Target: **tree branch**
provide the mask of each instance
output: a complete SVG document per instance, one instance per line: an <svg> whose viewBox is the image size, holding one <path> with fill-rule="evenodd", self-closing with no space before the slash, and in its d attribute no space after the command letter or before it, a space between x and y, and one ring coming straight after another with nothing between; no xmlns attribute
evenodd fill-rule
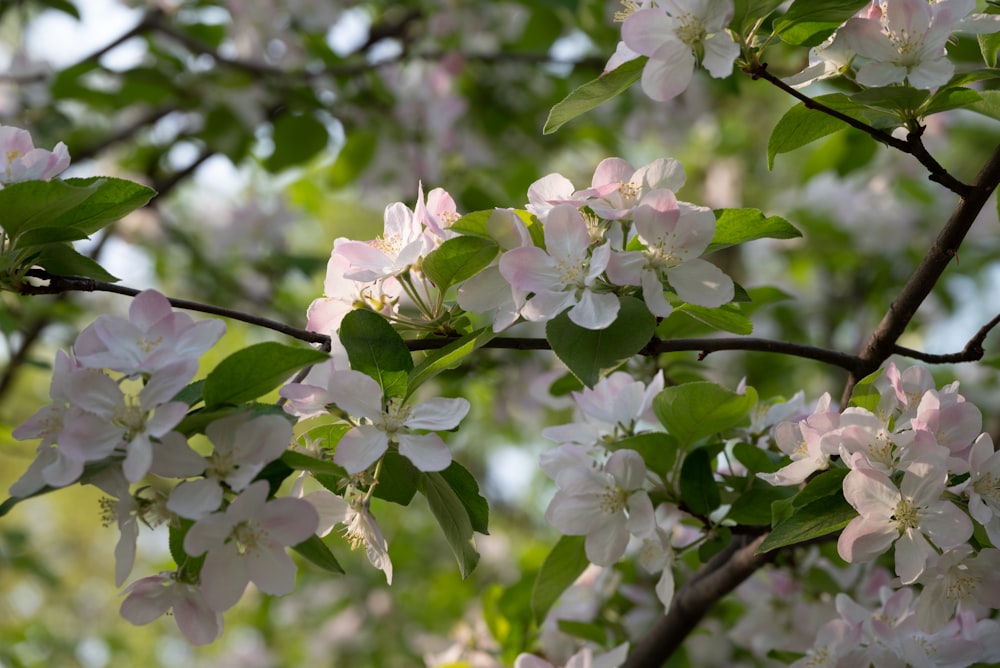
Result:
<svg viewBox="0 0 1000 668"><path fill-rule="evenodd" d="M860 363L849 380L844 396L848 396L857 380L875 371L893 352L896 343L953 258L957 255L959 247L992 193L1000 183L1000 146L998 146L979 173L969 193L964 196L921 262L910 277L866 343L859 356Z"/></svg>
<svg viewBox="0 0 1000 668"><path fill-rule="evenodd" d="M758 569L773 558L774 553L758 554L757 549L765 538L765 534L756 537L745 535L734 536L729 546L710 560L697 573L676 592L667 615L660 618L631 653L621 668L659 668L677 649L715 603L738 586Z"/></svg>
<svg viewBox="0 0 1000 668"><path fill-rule="evenodd" d="M998 315L978 330L961 351L955 353L939 354L926 353L897 345L893 346L892 353L934 364L946 364L978 361L985 355L983 344L987 335L1000 323L1000 315Z"/></svg>
<svg viewBox="0 0 1000 668"><path fill-rule="evenodd" d="M897 138L864 122L816 101L787 84L779 78L768 72L766 63L754 62L743 69L754 79L763 79L802 102L806 108L818 111L837 119L854 128L867 134L876 140L900 151L914 156L929 172L929 179L940 184L963 197L969 195L973 187L960 181L951 175L926 149L921 140L922 128L909 132L905 141Z"/></svg>

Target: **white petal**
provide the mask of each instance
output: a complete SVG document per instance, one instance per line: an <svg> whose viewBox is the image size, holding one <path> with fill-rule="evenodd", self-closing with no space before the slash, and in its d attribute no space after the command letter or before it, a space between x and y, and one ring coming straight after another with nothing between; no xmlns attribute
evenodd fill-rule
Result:
<svg viewBox="0 0 1000 668"><path fill-rule="evenodd" d="M402 434L398 436L400 454L408 458L419 470L428 472L442 470L448 467L452 460L451 452L438 434L432 433L426 435Z"/></svg>

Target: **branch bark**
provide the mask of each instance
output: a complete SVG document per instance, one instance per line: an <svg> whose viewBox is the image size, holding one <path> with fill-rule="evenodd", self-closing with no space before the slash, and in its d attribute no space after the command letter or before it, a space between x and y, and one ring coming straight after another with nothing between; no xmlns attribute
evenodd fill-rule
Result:
<svg viewBox="0 0 1000 668"><path fill-rule="evenodd" d="M621 668L659 668L682 643L716 602L730 592L772 558L773 553L758 554L757 549L765 538L766 534L758 536L734 536L729 546L704 565L695 576L681 587L676 594L666 615L660 618L631 653Z"/></svg>

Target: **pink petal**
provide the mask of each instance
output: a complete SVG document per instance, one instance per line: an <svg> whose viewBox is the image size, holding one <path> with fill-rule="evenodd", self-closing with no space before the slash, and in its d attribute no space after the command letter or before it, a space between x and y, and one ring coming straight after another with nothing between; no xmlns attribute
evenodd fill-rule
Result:
<svg viewBox="0 0 1000 668"><path fill-rule="evenodd" d="M207 553L201 572L201 588L205 603L210 609L220 612L227 610L238 602L250 580L246 558L239 555L235 543L230 543Z"/></svg>

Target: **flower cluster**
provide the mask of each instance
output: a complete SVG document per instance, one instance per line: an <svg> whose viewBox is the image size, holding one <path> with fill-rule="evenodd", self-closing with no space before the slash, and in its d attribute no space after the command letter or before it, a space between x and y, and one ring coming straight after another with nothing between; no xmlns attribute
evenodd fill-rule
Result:
<svg viewBox="0 0 1000 668"><path fill-rule="evenodd" d="M194 451L178 428L191 406L176 399L198 370L198 358L218 341L226 328L217 320L195 322L186 314L174 311L165 296L151 289L135 296L127 319L103 314L77 336L72 353L58 352L50 390L51 402L13 431L16 439L40 439L37 458L10 490L13 497L26 497L50 487L61 487L77 481L92 483L110 496L103 504L106 523L117 522L121 535L115 551L115 582L122 586L133 569L140 523L152 527L167 523L174 532L189 527L182 540L188 557L206 556L199 570L192 559L178 564L179 569L139 579L127 587L120 614L135 624L145 624L171 610L183 634L193 645L211 642L222 633L221 613L235 604L251 580L266 593L285 594L294 588L295 566L284 550L305 540L317 529L319 518L312 505L297 498L269 499L268 482L254 479L265 465L281 456L291 442L292 426L283 416L239 413L210 422L204 431L214 447L207 458ZM181 479L168 494L161 484L143 484L151 474L161 481Z"/></svg>
<svg viewBox="0 0 1000 668"><path fill-rule="evenodd" d="M880 376L855 395L857 404L838 412L831 409L829 396L823 396L812 414L796 422L783 422L775 428L776 443L793 461L773 474L758 474L776 486L803 483L813 473L831 467L836 457L849 468L843 480L843 496L858 514L841 532L837 545L840 556L849 563L870 562L892 550L899 589L885 591L882 611L869 612L844 599L837 603L842 617L822 630L813 653L840 657L849 656L878 665L924 665L913 652L928 650L968 653L969 663L982 659L985 639L998 631L996 622L988 619L990 609L1000 608L996 570L1000 552L991 548L975 549L970 542L977 522L991 542L997 545L1000 509L1000 458L989 435L981 432L982 418L978 409L958 393L957 382L937 390L929 373L920 366L901 371L891 363ZM919 594L910 585L920 585Z"/></svg>
<svg viewBox="0 0 1000 668"><path fill-rule="evenodd" d="M953 33L986 34L1000 31L1000 15L975 13L976 3L972 0L947 0L943 2L929 2L925 0L875 0L856 17L851 19L822 45L812 51L810 67L785 81L796 87L849 72L859 84L868 87L880 87L907 83L917 89L931 89L947 84L954 74L954 65L947 57L946 46Z"/></svg>

